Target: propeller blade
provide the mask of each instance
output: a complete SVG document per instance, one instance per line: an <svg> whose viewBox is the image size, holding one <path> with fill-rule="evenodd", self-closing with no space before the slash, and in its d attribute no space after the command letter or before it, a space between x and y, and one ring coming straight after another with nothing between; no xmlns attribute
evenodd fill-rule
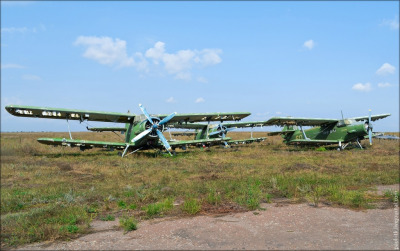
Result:
<svg viewBox="0 0 400 251"><path fill-rule="evenodd" d="M132 139L131 142L135 142L139 140L148 134L152 131L152 128L150 128L142 132Z"/></svg>
<svg viewBox="0 0 400 251"><path fill-rule="evenodd" d="M220 133L220 131L215 131L208 134L210 136L215 135Z"/></svg>
<svg viewBox="0 0 400 251"><path fill-rule="evenodd" d="M372 131L371 116L371 109L369 109L369 113L368 126L368 132L370 145L372 145Z"/></svg>
<svg viewBox="0 0 400 251"><path fill-rule="evenodd" d="M149 114L148 114L146 110L142 105L143 104L139 104L139 106L142 112L146 117L151 124L155 124L154 123L151 118Z"/></svg>
<svg viewBox="0 0 400 251"><path fill-rule="evenodd" d="M227 127L226 132L232 131L238 128L234 127L230 127L232 128L228 128Z"/></svg>
<svg viewBox="0 0 400 251"><path fill-rule="evenodd" d="M222 133L222 139L226 138L225 137L225 133L223 131Z"/></svg>
<svg viewBox="0 0 400 251"><path fill-rule="evenodd" d="M370 145L372 145L372 130L369 130L368 133L369 137Z"/></svg>
<svg viewBox="0 0 400 251"><path fill-rule="evenodd" d="M159 122L159 125L162 125L166 123L171 119L178 113L175 112L171 114L166 117Z"/></svg>
<svg viewBox="0 0 400 251"><path fill-rule="evenodd" d="M162 142L167 151L171 154L170 152L172 151L172 150L169 144L166 139L162 133L162 132L157 129L156 131L158 136Z"/></svg>

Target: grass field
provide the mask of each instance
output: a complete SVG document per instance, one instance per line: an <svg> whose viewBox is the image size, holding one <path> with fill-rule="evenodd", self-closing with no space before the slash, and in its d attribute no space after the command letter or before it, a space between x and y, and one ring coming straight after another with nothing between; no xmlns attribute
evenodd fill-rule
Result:
<svg viewBox="0 0 400 251"><path fill-rule="evenodd" d="M279 136L269 137L265 142L226 149L215 147L210 149L190 148L185 152L178 149L177 156L157 155L152 151L138 152L125 158L119 157L116 152L95 149L82 152L75 148L54 147L38 144L36 139L40 137L62 137L69 138L68 133L1 133L1 246L7 247L45 240L66 239L90 231L89 224L93 219L112 220L119 217L121 227L127 231L136 229L141 220L172 215L181 216L205 213L216 213L257 209L261 202L269 202L285 198L293 203L306 202L318 206L321 202L328 205L360 209L374 208L385 203L393 206L393 194L377 195L369 191L377 185L399 184L399 141L385 140L375 140L372 147L367 146L368 142L364 141L365 150L351 148L341 151L310 148L296 148L284 145ZM107 141L117 141L117 136L111 133L99 133L73 133L74 138ZM236 132L228 134L234 139L248 138L250 133ZM253 137L261 137L267 134L258 132Z"/></svg>

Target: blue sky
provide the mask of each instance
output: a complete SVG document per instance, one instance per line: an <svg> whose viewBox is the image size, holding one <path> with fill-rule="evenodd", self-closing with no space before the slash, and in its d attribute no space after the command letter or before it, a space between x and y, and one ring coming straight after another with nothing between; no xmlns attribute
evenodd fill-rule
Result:
<svg viewBox="0 0 400 251"><path fill-rule="evenodd" d="M142 103L150 113L171 113L249 111L253 114L245 120L266 120L274 116L340 118L342 109L345 117L364 116L372 108L373 114L392 113L391 117L375 122L375 131L399 131L399 2L325 2L146 2L78 2L7 2L1 1L1 131L67 131L66 121L12 117L4 110L4 106L13 104L108 111L141 113L138 104ZM72 131L82 131L86 125L71 122Z"/></svg>

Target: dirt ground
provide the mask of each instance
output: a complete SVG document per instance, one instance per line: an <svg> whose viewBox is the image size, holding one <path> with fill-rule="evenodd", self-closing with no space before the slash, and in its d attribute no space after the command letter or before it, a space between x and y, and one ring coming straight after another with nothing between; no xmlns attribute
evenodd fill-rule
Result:
<svg viewBox="0 0 400 251"><path fill-rule="evenodd" d="M92 221L93 232L70 241L39 243L21 247L24 250L42 249L47 250L74 250L81 249L92 250L157 249L264 249L350 249L369 250L378 249L391 250L396 248L395 232L399 230L395 222L398 212L398 208L374 209L358 211L321 205L317 208L307 204L296 204L273 203L260 205L264 210L222 215L204 216L181 218L168 218L156 219L140 222L138 230L126 233L119 228L118 219L110 222L102 221ZM398 190L398 185L378 187L376 192L380 193L387 189Z"/></svg>

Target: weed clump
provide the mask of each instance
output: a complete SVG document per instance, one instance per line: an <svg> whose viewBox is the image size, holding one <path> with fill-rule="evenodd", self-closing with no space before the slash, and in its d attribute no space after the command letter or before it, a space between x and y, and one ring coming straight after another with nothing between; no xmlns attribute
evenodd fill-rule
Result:
<svg viewBox="0 0 400 251"><path fill-rule="evenodd" d="M132 216L130 217L126 216L122 216L119 220L120 226L127 232L132 231L137 229L137 223L136 219Z"/></svg>
<svg viewBox="0 0 400 251"><path fill-rule="evenodd" d="M201 206L197 199L191 198L184 201L183 206L182 210L187 213L193 215L197 214L201 210Z"/></svg>

